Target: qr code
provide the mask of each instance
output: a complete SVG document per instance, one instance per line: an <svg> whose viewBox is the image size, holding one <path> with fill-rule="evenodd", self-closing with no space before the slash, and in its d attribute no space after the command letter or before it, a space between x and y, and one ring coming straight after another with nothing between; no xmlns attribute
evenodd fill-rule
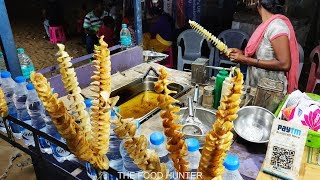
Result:
<svg viewBox="0 0 320 180"><path fill-rule="evenodd" d="M292 169L294 157L295 155L295 151L283 148L277 146L273 146L272 157L271 156L271 161L270 165L272 165L281 168L285 169L290 170Z"/></svg>

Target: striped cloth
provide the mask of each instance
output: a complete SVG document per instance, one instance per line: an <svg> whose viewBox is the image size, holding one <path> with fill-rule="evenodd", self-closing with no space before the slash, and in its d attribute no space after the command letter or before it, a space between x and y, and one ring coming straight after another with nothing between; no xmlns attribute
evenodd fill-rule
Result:
<svg viewBox="0 0 320 180"><path fill-rule="evenodd" d="M104 11L101 17L97 17L92 10L91 12L90 12L85 16L84 21L83 28L86 29L93 30L97 32L102 24L103 24L103 21L102 21L105 16L108 16L108 12Z"/></svg>

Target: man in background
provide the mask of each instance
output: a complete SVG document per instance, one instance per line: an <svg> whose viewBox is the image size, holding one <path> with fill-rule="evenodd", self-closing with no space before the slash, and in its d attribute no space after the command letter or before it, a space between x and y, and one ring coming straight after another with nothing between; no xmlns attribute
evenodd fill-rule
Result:
<svg viewBox="0 0 320 180"><path fill-rule="evenodd" d="M95 5L94 9L85 16L83 26L84 29L86 34L86 49L88 54L93 53L94 48L94 44L98 43L98 39L96 35L100 27L103 23L103 18L106 16L108 16L108 14L103 8L103 4L101 0L96 0L94 5Z"/></svg>

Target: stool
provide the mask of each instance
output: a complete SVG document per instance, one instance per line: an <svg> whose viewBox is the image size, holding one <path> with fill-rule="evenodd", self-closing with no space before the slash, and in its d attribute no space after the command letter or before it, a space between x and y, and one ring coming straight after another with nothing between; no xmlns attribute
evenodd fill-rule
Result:
<svg viewBox="0 0 320 180"><path fill-rule="evenodd" d="M169 55L165 60L162 64L161 62L161 64L169 68L173 68L174 67L173 60L172 50L172 46L168 47L170 48L166 48L168 49L163 52Z"/></svg>
<svg viewBox="0 0 320 180"><path fill-rule="evenodd" d="M52 27L50 25L49 29L50 37L50 42L54 43L55 44L59 42L63 43L66 42L66 39L63 28L62 26Z"/></svg>

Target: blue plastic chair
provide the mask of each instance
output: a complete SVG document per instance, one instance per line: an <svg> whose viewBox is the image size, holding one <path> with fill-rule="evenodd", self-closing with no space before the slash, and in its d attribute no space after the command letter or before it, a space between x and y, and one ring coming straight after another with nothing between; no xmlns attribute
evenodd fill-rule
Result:
<svg viewBox="0 0 320 180"><path fill-rule="evenodd" d="M184 65L187 64L192 64L197 58L201 57L201 50L204 39L204 38L192 29L189 29L184 31L178 36L177 43L178 49L177 68L178 70L183 71L184 69ZM184 43L184 53L182 53L182 48L180 45L182 39Z"/></svg>
<svg viewBox="0 0 320 180"><path fill-rule="evenodd" d="M240 30L236 29L230 29L224 31L219 34L218 38L228 46L228 48L237 48L243 50L244 50L245 47L249 39L249 35L244 32ZM235 63L230 61L230 59L225 56L220 54L219 50L216 49L215 51L214 66L222 66L220 65L234 66L237 64ZM242 73L246 74L247 66L245 65L241 65L240 68ZM218 72L217 70L214 70L214 76L216 76Z"/></svg>

